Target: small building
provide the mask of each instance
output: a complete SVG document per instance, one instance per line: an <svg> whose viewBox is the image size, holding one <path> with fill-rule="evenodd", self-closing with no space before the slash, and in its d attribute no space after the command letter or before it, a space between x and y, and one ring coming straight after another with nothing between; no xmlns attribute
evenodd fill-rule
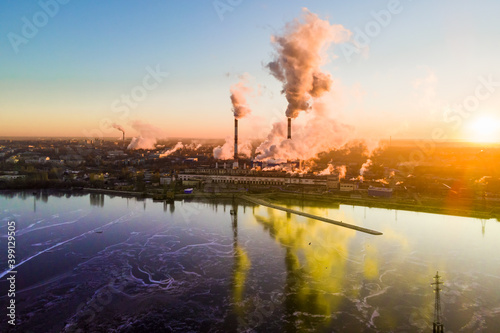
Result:
<svg viewBox="0 0 500 333"><path fill-rule="evenodd" d="M340 191L345 192L351 192L355 191L358 187L357 183L341 183L340 186Z"/></svg>
<svg viewBox="0 0 500 333"><path fill-rule="evenodd" d="M182 180L182 185L185 186L192 186L199 187L202 181L200 180L193 179L191 180Z"/></svg>
<svg viewBox="0 0 500 333"><path fill-rule="evenodd" d="M160 184L163 185L170 185L172 181L172 177L160 177Z"/></svg>
<svg viewBox="0 0 500 333"><path fill-rule="evenodd" d="M124 151L120 150L112 150L114 151L109 151L107 157L110 158L118 158L127 156L127 155Z"/></svg>
<svg viewBox="0 0 500 333"><path fill-rule="evenodd" d="M0 180L8 181L12 181L20 179L24 179L27 177L24 175L1 175L0 178Z"/></svg>
<svg viewBox="0 0 500 333"><path fill-rule="evenodd" d="M378 187L370 186L368 189L368 195L371 196L376 197L391 198L393 193L393 189L391 188Z"/></svg>
<svg viewBox="0 0 500 333"><path fill-rule="evenodd" d="M326 185L328 190L329 189L333 189L338 190L340 185L339 175L337 174L335 175L331 175L327 176Z"/></svg>

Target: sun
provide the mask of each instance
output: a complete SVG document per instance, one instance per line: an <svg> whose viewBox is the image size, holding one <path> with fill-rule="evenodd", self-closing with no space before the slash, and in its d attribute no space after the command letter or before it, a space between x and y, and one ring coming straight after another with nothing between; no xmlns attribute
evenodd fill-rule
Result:
<svg viewBox="0 0 500 333"><path fill-rule="evenodd" d="M486 142L491 143L500 142L500 121L497 117L490 115L485 115L475 118L471 119L467 126L467 137L469 141L474 142Z"/></svg>

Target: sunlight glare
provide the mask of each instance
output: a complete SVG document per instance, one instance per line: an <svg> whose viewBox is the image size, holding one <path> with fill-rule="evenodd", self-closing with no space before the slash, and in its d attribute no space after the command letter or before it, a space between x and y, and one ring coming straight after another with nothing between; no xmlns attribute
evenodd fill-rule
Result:
<svg viewBox="0 0 500 333"><path fill-rule="evenodd" d="M469 124L468 129L468 137L470 141L475 142L500 142L500 121L496 118L492 116L482 116L475 119Z"/></svg>

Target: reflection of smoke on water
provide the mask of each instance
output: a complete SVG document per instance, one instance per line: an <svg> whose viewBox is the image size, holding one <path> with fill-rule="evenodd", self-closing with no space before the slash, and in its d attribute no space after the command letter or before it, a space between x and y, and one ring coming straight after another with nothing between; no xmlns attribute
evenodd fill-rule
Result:
<svg viewBox="0 0 500 333"><path fill-rule="evenodd" d="M284 293L285 297L284 301L286 329L319 329L328 327L331 320L336 317L335 313L340 309L340 305L343 298L345 281L348 277L345 270L347 261L348 247L350 240L355 234L353 230L341 228L334 228L330 225L307 218L302 224L294 214L288 220L282 217L275 210L267 209L267 216L255 215L256 219L285 250L285 266L287 272Z"/></svg>

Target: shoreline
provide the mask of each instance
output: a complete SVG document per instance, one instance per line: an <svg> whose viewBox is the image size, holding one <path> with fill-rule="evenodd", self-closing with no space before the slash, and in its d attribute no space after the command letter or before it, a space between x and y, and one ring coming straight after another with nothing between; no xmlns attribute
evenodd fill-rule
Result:
<svg viewBox="0 0 500 333"><path fill-rule="evenodd" d="M237 192L230 192L208 193L196 191L191 194L175 194L174 201L189 199L197 200L230 199L236 199L245 200L239 197L243 194L258 199L260 198L276 204L307 205L316 205L320 204L326 208L338 208L342 205L347 205L364 207L417 212L485 219L495 219L500 222L500 209L489 206L479 210L478 207L449 207L425 204L416 204L391 201L385 199L367 198L355 198L335 196L325 196L310 194L305 195L285 192L280 192L253 194ZM146 198L154 199L154 194L150 193L92 188L70 189L57 189L50 188L46 189L12 189L0 190L0 194L27 192L68 193L78 194L97 193L127 197ZM161 199L157 201L167 201L167 199Z"/></svg>

